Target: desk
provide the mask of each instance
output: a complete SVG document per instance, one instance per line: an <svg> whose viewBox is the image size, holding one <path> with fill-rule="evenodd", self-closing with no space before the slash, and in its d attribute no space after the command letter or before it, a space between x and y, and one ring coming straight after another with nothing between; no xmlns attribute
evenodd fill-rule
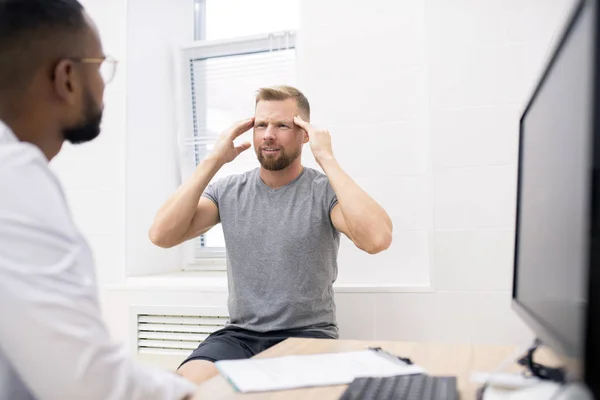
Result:
<svg viewBox="0 0 600 400"><path fill-rule="evenodd" d="M423 344L406 342L360 341L321 339L307 339L291 338L259 354L255 358L263 358L290 355L303 355L361 350L370 347L380 347L394 354L410 358L417 364L423 367L429 375L448 375L457 376L461 400L468 400L475 399L477 385L470 382L470 376L473 371L491 372L508 357L512 355L517 349L511 346L463 345ZM347 386L334 386L272 392L244 394L236 393L230 385L220 375L199 386L195 399L200 400L206 399L217 400L239 399L256 400L305 400L309 399L328 400L339 399ZM519 366L513 366L510 370L516 371Z"/></svg>

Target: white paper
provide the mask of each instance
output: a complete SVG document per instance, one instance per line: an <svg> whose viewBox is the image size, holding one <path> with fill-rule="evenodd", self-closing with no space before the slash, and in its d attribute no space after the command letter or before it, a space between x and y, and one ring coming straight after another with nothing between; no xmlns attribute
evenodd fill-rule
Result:
<svg viewBox="0 0 600 400"><path fill-rule="evenodd" d="M425 373L421 367L414 365L409 365L399 360L389 358L370 350L350 352L293 356L286 356L274 358L219 361L215 363L221 374L240 392L250 392L280 390L307 387L324 386L348 384L358 377L381 377Z"/></svg>

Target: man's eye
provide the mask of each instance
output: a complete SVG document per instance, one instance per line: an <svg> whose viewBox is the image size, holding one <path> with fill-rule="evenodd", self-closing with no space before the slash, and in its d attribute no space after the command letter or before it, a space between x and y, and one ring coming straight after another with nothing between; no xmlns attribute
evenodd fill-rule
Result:
<svg viewBox="0 0 600 400"><path fill-rule="evenodd" d="M280 124L279 127L282 128L288 128L289 130L289 126L284 124Z"/></svg>

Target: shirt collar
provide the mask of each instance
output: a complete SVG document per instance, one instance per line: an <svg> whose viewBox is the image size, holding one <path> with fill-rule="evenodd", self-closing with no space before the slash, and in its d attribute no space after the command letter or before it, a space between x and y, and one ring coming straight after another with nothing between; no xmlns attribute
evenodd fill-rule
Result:
<svg viewBox="0 0 600 400"><path fill-rule="evenodd" d="M4 123L0 120L0 144L16 143L19 141L15 135L9 127Z"/></svg>

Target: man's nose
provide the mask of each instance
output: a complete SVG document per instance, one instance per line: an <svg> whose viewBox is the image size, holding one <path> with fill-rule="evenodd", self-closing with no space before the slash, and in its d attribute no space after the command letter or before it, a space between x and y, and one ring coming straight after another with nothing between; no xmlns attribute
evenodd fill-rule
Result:
<svg viewBox="0 0 600 400"><path fill-rule="evenodd" d="M265 133L263 139L263 140L268 141L266 140L271 140L275 139L275 128L269 125L265 131Z"/></svg>

